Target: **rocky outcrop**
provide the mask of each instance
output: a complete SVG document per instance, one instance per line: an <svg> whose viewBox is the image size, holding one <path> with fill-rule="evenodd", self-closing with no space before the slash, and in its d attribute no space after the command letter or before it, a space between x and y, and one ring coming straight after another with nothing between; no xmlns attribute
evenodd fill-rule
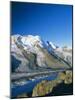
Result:
<svg viewBox="0 0 75 100"><path fill-rule="evenodd" d="M39 83L35 86L33 90L32 97L39 96L44 96L52 92L53 88L57 86L61 83L64 82L64 84L71 84L72 82L72 71L67 71L59 73L58 77L54 80L50 81L44 80Z"/></svg>

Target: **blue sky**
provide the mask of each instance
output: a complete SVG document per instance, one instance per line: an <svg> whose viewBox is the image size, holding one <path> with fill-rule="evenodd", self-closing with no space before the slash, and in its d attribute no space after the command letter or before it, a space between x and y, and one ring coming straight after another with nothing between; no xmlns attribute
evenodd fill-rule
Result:
<svg viewBox="0 0 75 100"><path fill-rule="evenodd" d="M40 35L41 37L44 41L50 41L59 46L63 46L66 45L70 47L72 46L72 6L70 5L62 5L46 4L47 5L43 4L38 4L18 2L12 2L11 5L11 34L17 34L26 35L30 34L35 35Z"/></svg>

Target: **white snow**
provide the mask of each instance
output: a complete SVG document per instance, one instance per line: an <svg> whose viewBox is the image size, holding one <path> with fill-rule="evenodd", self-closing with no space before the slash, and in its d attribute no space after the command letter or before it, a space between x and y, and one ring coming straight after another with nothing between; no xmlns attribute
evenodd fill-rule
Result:
<svg viewBox="0 0 75 100"><path fill-rule="evenodd" d="M73 49L66 48L66 50L64 47L64 51L62 47L60 48L61 47L57 48L56 47L52 42L48 42L48 46L47 46L44 41L41 40L40 36L36 35L37 36L29 35L24 36L18 35L14 35L12 36L11 37L11 52L15 52L14 53L16 52L20 54L21 54L21 52L19 48L17 46L15 42L16 42L20 45L18 46L23 46L24 50L26 50L28 52L32 52L37 54L37 61L39 64L39 66L42 66L41 64L45 61L43 61L44 59L44 55L41 51L38 46L40 46L42 48L46 48L46 46L48 47L49 46L48 50L51 52L52 51L54 51L54 53L63 58L66 59L67 57L72 58L72 53L69 51ZM44 66L46 65L43 65L43 67Z"/></svg>
<svg viewBox="0 0 75 100"><path fill-rule="evenodd" d="M39 36L35 36L30 35L22 37L21 42L25 45L30 46L28 47L33 47L37 45L37 44L42 47L43 47L42 43Z"/></svg>
<svg viewBox="0 0 75 100"><path fill-rule="evenodd" d="M53 49L56 49L56 46L51 42L49 42L49 43Z"/></svg>

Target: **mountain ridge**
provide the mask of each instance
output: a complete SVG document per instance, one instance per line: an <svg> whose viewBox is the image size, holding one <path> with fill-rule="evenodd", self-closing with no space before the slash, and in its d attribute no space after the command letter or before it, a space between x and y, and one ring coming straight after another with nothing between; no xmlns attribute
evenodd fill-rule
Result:
<svg viewBox="0 0 75 100"><path fill-rule="evenodd" d="M63 68L69 68L69 66L63 61L58 59L58 57L54 56L56 52L55 53L56 47L50 42L49 41L50 45L50 46L49 48L43 40L42 40L40 36L34 36L30 35L24 36L18 35L15 35L11 36L11 55L12 55L17 58L17 59L21 61L21 63L17 69L14 71L19 72L30 72L31 70L35 70L34 71L40 68L40 67L43 68L51 68L55 69L58 68L56 69ZM52 55L52 52L54 52L54 55Z"/></svg>

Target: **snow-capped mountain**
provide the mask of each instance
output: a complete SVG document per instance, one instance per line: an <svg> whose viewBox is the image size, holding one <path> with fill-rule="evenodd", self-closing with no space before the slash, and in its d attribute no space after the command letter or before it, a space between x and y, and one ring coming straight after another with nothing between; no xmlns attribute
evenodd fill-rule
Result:
<svg viewBox="0 0 75 100"><path fill-rule="evenodd" d="M24 50L26 50L32 52L36 52L37 47L36 49L37 45L41 47L42 49L43 47L44 46L42 41L41 40L39 36L35 36L29 35L25 36L16 35L12 36L12 37L11 41L12 39L11 46L11 51L12 49L15 50L14 47L15 47L15 43L19 44L19 45L23 46Z"/></svg>
<svg viewBox="0 0 75 100"><path fill-rule="evenodd" d="M18 35L12 35L11 38L11 55L17 59L15 60L21 61L21 62L17 68L14 70L18 72L20 71L21 72L31 72L32 69L32 71L35 70L40 70L46 68L44 69L50 68L54 69L58 68L56 69L63 68L69 68L68 64L66 63L61 59L59 59L59 53L57 53L57 49L55 45L51 42L47 42L48 45L46 45L46 43L39 37L41 36L36 36L28 35L24 36Z"/></svg>
<svg viewBox="0 0 75 100"><path fill-rule="evenodd" d="M72 66L72 49L67 47L68 48L58 48L55 50L55 54L56 54L60 57L66 61Z"/></svg>
<svg viewBox="0 0 75 100"><path fill-rule="evenodd" d="M47 41L48 46L53 50L57 49L56 48L56 46L51 42Z"/></svg>

